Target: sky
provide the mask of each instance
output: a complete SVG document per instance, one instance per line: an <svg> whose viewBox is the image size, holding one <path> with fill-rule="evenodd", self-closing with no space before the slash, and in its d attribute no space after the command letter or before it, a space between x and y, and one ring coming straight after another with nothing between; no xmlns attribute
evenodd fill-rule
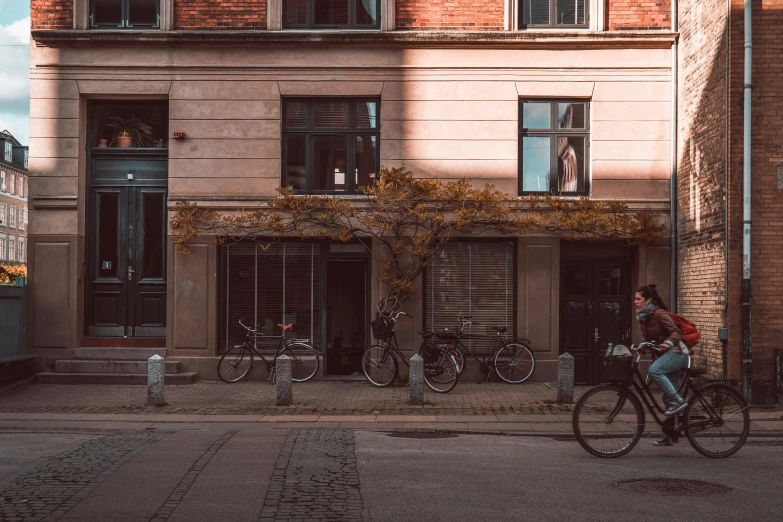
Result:
<svg viewBox="0 0 783 522"><path fill-rule="evenodd" d="M29 117L30 111L29 84L30 0L0 0L0 129L9 130L22 144L27 145L29 140Z"/></svg>

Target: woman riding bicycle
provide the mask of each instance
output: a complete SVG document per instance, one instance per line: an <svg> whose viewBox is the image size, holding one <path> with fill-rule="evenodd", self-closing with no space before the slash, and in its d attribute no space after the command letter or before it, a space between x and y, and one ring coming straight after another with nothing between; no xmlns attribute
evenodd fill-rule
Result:
<svg viewBox="0 0 783 522"><path fill-rule="evenodd" d="M663 392L663 400L666 407L665 415L670 418L683 411L688 403L677 393L680 383L681 370L687 367L689 362L688 349L681 339L682 335L680 330L674 322L668 312L668 308L658 293L654 283L637 289L634 300L637 311L637 315L644 340L657 343L664 353L653 362L649 369L650 378L656 383ZM653 444L657 446L670 446L677 439L664 433L664 438Z"/></svg>

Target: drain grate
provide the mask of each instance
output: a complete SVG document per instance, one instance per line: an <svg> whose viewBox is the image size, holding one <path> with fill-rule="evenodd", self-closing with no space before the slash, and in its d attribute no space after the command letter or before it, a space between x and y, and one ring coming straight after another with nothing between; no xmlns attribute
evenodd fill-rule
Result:
<svg viewBox="0 0 783 522"><path fill-rule="evenodd" d="M661 496L707 496L729 493L733 489L719 484L702 481L671 478L656 478L654 479L638 479L619 481L614 484L617 488L628 491L643 493Z"/></svg>
<svg viewBox="0 0 783 522"><path fill-rule="evenodd" d="M393 432L388 434L389 437L399 438L420 439L431 439L454 438L458 436L457 434L448 432L422 431L401 431L397 432Z"/></svg>

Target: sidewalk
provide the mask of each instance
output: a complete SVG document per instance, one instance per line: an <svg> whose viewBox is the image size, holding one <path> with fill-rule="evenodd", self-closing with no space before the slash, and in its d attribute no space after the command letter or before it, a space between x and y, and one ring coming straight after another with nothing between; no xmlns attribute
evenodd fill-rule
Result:
<svg viewBox="0 0 783 522"><path fill-rule="evenodd" d="M449 394L426 393L424 406L407 405L408 387L400 386L378 389L364 382L321 381L294 385L294 404L288 407L275 407L275 387L267 382L245 382L233 384L203 381L192 385L165 387L166 405L158 408L146 406L146 386L67 385L23 385L0 396L0 428L53 428L136 429L160 428L162 424L190 424L193 429L207 429L218 423L236 423L248 428L288 429L295 428L326 428L392 430L438 430L527 434L570 434L572 405L557 405L555 389L545 383L514 385L499 383L461 383ZM751 410L752 430L757 435L783 433L783 410L771 408ZM579 398L590 387L576 387L575 400ZM657 428L648 415L648 428Z"/></svg>

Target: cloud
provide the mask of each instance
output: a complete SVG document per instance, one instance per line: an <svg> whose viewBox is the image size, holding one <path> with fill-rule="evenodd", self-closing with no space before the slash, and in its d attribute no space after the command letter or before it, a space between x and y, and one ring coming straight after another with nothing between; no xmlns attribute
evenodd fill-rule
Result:
<svg viewBox="0 0 783 522"><path fill-rule="evenodd" d="M29 45L30 41L30 35L31 21L29 16L23 19L19 20L7 25L0 25L0 41L4 42L4 45Z"/></svg>
<svg viewBox="0 0 783 522"><path fill-rule="evenodd" d="M16 128L15 136L25 139L29 132L27 122L29 118L30 92L29 74L30 64L30 18L26 17L6 25L0 25L0 40L3 46L0 50L0 69L2 76L2 89L0 89L0 127L11 129Z"/></svg>

